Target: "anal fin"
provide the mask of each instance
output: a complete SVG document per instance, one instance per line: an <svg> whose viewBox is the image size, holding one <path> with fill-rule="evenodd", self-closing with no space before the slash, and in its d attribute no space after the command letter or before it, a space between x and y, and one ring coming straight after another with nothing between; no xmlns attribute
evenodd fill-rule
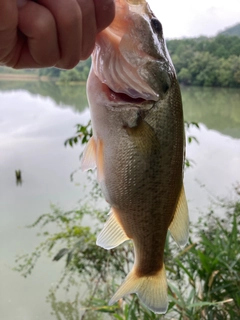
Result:
<svg viewBox="0 0 240 320"><path fill-rule="evenodd" d="M174 217L169 227L169 229L173 238L177 243L180 247L182 247L186 245L188 241L189 233L189 222L188 207L184 189L183 185L182 187L179 198Z"/></svg>
<svg viewBox="0 0 240 320"><path fill-rule="evenodd" d="M115 212L114 214L114 209L111 209L110 213L108 214L110 215L102 230L98 236L97 239L97 245L104 248L105 249L109 250L115 247L116 247L125 241L130 239L129 238L118 221Z"/></svg>

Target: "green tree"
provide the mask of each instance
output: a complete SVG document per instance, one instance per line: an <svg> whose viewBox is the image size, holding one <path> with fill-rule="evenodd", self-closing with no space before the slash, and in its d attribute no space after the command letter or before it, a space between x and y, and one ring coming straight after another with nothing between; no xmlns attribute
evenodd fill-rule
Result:
<svg viewBox="0 0 240 320"><path fill-rule="evenodd" d="M214 38L201 37L191 39L171 40L167 41L167 45L175 67L180 83L187 85L206 86L235 87L239 87L239 64L240 42L240 38L235 36L228 36L220 35Z"/></svg>
<svg viewBox="0 0 240 320"><path fill-rule="evenodd" d="M178 76L178 78L181 83L185 85L190 85L192 82L192 76L190 70L186 68L182 68L179 73Z"/></svg>

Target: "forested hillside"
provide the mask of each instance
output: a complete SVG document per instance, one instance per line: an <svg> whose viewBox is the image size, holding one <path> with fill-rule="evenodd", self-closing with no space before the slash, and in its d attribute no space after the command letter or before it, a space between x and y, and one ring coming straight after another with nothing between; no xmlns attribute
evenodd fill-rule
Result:
<svg viewBox="0 0 240 320"><path fill-rule="evenodd" d="M167 41L167 45L175 67L180 83L187 85L206 86L235 87L240 87L240 38L236 36L230 36L218 35L216 38L210 38L204 37L187 39L173 40Z"/></svg>
<svg viewBox="0 0 240 320"><path fill-rule="evenodd" d="M204 86L235 87L240 87L240 37L234 36L229 36L219 35L214 38L201 37L199 38L172 40L167 41L167 45L175 67L180 83L187 85ZM63 82L80 81L85 81L87 78L91 62L89 58L88 60L80 63L75 69L67 71L63 71L56 69L44 69L39 71L41 75L47 75L51 77L59 77L59 80Z"/></svg>
<svg viewBox="0 0 240 320"><path fill-rule="evenodd" d="M229 35L231 36L235 35L240 37L240 23L237 24L219 33L220 34L225 35Z"/></svg>
<svg viewBox="0 0 240 320"><path fill-rule="evenodd" d="M227 36L222 34L212 38L203 37L195 38L190 38L174 40L168 40L167 45L175 67L178 77L180 83L186 85L202 86L225 87L240 87L240 37L236 36ZM47 76L63 83L86 81L88 76L89 71L91 64L91 58L87 60L79 63L74 69L66 71L54 68L35 70L24 70L27 72L38 74L40 76ZM13 72L17 72L9 68L0 67L0 73ZM16 71L23 73L22 69L21 71Z"/></svg>
<svg viewBox="0 0 240 320"><path fill-rule="evenodd" d="M39 75L42 76L46 75L47 76L55 78L59 78L60 81L65 83L66 82L75 82L86 81L88 76L89 71L91 66L91 60L90 58L85 61L81 61L74 69L70 70L62 70L54 68L40 69L39 71Z"/></svg>

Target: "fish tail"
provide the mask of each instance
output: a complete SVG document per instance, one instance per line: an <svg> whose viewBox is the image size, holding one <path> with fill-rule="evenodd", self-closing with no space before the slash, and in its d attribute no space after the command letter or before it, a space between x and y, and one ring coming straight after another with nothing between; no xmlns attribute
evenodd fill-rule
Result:
<svg viewBox="0 0 240 320"><path fill-rule="evenodd" d="M154 275L143 276L139 277L136 273L134 267L132 270L127 276L117 291L108 303L111 305L118 301L122 297L129 294L136 293L144 305L148 308L155 313L162 314L167 312L168 306L168 302L167 291L168 291L166 275L164 263L160 271Z"/></svg>

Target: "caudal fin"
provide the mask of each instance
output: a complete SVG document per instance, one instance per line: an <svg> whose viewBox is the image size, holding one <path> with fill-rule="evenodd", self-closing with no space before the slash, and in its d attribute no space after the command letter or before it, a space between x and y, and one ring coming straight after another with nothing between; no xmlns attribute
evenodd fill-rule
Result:
<svg viewBox="0 0 240 320"><path fill-rule="evenodd" d="M164 264L162 268L157 274L150 276L138 277L135 272L134 267L125 279L117 291L109 302L109 305L111 305L118 301L118 300L124 296L132 293L136 293L145 306L155 313L162 314L166 313L167 309L168 309L167 284L165 269Z"/></svg>

